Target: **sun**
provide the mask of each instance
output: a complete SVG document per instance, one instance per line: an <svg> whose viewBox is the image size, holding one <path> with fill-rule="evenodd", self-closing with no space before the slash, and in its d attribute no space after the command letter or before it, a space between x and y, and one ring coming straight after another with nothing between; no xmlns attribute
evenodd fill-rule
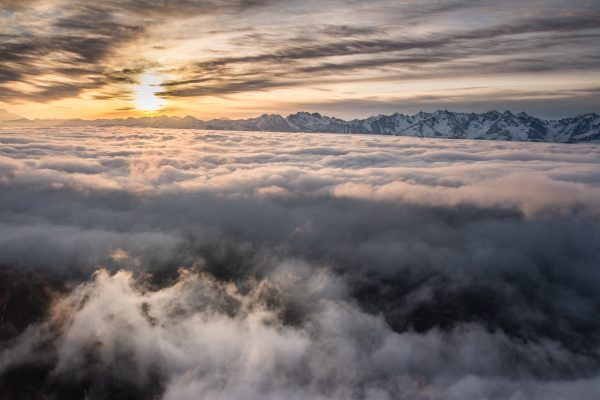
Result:
<svg viewBox="0 0 600 400"><path fill-rule="evenodd" d="M139 83L133 87L135 106L140 111L150 112L159 110L167 102L155 94L162 90L160 86L162 80L159 76L151 74L144 74L140 76Z"/></svg>

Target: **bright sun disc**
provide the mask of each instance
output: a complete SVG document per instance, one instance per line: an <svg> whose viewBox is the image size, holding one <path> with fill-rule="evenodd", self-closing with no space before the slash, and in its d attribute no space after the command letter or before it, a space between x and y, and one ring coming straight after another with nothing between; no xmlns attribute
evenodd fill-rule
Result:
<svg viewBox="0 0 600 400"><path fill-rule="evenodd" d="M137 109L143 111L155 111L161 108L165 104L165 100L155 95L162 90L160 86L162 81L158 76L150 74L144 74L140 77L139 84L133 87L135 104Z"/></svg>

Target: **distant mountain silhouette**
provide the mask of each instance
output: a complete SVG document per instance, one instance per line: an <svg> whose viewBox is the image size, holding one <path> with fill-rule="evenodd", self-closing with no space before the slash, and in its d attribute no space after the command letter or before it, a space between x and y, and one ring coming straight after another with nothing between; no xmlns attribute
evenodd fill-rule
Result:
<svg viewBox="0 0 600 400"><path fill-rule="evenodd" d="M364 119L344 120L315 113L300 112L283 117L275 114L264 114L255 118L235 120L228 119L200 120L190 116L184 117L171 117L165 116L117 119L82 120L30 120L24 119L2 122L3 126L53 126L76 127L91 126L102 127L119 126L188 129L255 131L346 133L373 134L424 137L554 142L600 142L600 116L595 113L583 114L575 117L556 120L548 120L540 119L522 112L514 115L511 111L498 112L494 110L483 113L467 113L439 110L431 113L421 112L414 115L395 114L374 116Z"/></svg>
<svg viewBox="0 0 600 400"><path fill-rule="evenodd" d="M4 109L0 109L0 121L9 121L22 119L24 117L18 116L20 115L13 114Z"/></svg>

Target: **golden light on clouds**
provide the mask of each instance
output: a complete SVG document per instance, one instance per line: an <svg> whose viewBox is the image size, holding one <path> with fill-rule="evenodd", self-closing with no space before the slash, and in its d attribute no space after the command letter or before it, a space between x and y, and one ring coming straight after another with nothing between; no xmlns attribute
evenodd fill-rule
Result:
<svg viewBox="0 0 600 400"><path fill-rule="evenodd" d="M133 87L135 108L141 111L148 112L157 111L166 104L166 101L158 96L156 94L162 91L161 85L162 80L158 75L147 73L140 76L139 83Z"/></svg>
<svg viewBox="0 0 600 400"><path fill-rule="evenodd" d="M27 118L79 118L138 117L157 112L172 116L192 115L201 118L247 118L267 113L287 114L301 110L318 111L349 119L382 113L432 111L445 108L457 111L487 111L491 109L525 111L544 117L565 117L598 110L600 67L596 56L600 31L600 5L590 1L570 2L568 6L553 1L521 0L499 5L494 2L453 2L451 7L437 0L348 2L339 0L312 2L185 1L113 0L94 2L79 0L0 1L0 108Z"/></svg>

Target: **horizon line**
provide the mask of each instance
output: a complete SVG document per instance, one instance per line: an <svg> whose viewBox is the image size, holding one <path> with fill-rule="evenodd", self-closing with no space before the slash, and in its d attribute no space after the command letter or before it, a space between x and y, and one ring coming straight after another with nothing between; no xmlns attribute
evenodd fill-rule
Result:
<svg viewBox="0 0 600 400"><path fill-rule="evenodd" d="M347 122L359 120L365 120L374 117L399 115L413 117L423 114L449 113L458 114L472 114L479 115L491 113L497 113L501 115L508 113L512 115L517 116L522 114L542 120L551 121L556 121L588 115L598 115L600 111L596 112L586 112L573 115L569 117L555 118L541 118L522 110L517 112L507 109L501 111L493 109L482 112L464 111L451 111L446 108L429 112L423 110L410 114L397 111L391 114L385 113L381 113L373 114L363 118L356 118L348 119L322 113L318 111L310 111L300 110L286 115L278 113L264 113L252 117L242 118L229 118L224 116L215 118L206 119L188 114L184 116L174 115L168 115L154 112L150 115L121 117L102 117L90 119L86 118L29 118L14 114L5 109L0 110L14 115L20 118L0 120L0 122L15 122L23 120L32 122L39 121L91 121L89 122L108 120L136 120L150 118L180 118L178 119L192 118L198 121L206 122L215 121L242 121L259 118L267 116L278 116L284 119L294 115L303 114L316 115L322 117L341 120Z"/></svg>

